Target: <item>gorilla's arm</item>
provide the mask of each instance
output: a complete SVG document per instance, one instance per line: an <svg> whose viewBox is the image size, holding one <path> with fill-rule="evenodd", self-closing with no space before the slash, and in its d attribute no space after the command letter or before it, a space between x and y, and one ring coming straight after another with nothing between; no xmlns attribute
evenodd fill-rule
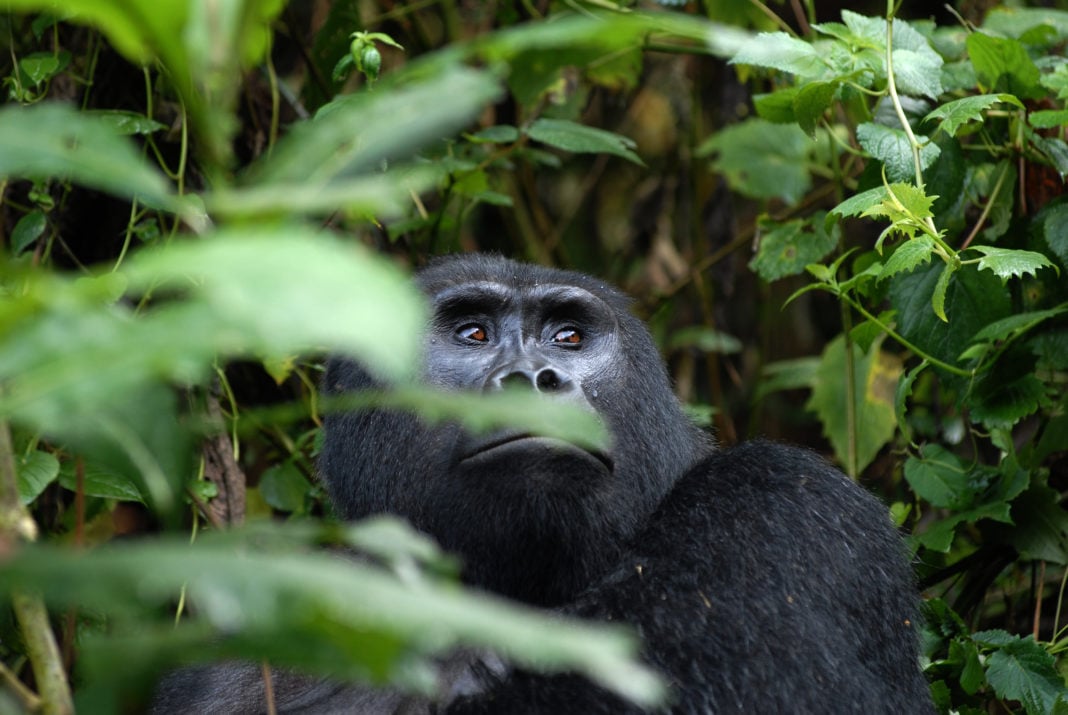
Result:
<svg viewBox="0 0 1068 715"><path fill-rule="evenodd" d="M883 505L821 459L802 449L757 442L713 454L681 479L615 570L567 610L596 620L629 622L639 628L646 661L666 676L676 713L931 713L928 690L917 663L914 590L906 556ZM448 713L621 713L638 711L576 677L554 677L519 672L493 686L489 694L455 702Z"/></svg>

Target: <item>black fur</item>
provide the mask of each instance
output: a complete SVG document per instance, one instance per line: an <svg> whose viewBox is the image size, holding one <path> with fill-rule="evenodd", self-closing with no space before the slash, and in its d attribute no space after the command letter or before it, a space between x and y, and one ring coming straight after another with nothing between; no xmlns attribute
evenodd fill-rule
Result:
<svg viewBox="0 0 1068 715"><path fill-rule="evenodd" d="M488 437L470 436L454 425L429 427L410 415L378 410L328 417L320 469L338 511L348 519L383 512L403 515L463 558L465 581L517 599L593 619L632 624L642 637L644 659L664 675L672 699L664 709L674 713L926 713L934 711L918 665L915 592L904 548L882 504L828 464L805 450L759 441L719 451L685 418L648 331L629 311L629 300L618 291L589 276L476 255L439 259L416 277L435 310L427 330L424 380L444 389L493 390L513 381L597 412L614 437L606 455L506 431ZM435 704L349 688L323 696L323 711L347 702L353 712L543 713L569 714L641 712L579 676L545 676L461 657L448 661L443 703ZM329 394L365 388L373 381L357 364L340 358L330 363L323 386ZM258 700L247 675L228 686ZM555 338L571 331L582 337L577 346ZM304 680L306 690L324 685Z"/></svg>

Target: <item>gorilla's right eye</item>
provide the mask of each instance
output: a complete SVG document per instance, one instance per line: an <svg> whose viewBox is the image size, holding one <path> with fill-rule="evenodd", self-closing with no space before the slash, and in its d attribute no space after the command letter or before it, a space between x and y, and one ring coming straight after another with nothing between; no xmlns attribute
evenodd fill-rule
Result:
<svg viewBox="0 0 1068 715"><path fill-rule="evenodd" d="M488 336L484 327L475 323L471 323L463 326L458 329L456 334L463 339L469 341L482 343L488 341Z"/></svg>

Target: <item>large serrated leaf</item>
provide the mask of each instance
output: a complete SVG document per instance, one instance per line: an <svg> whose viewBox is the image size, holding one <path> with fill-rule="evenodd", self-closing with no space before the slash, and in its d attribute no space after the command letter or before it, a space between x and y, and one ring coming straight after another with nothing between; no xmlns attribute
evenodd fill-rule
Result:
<svg viewBox="0 0 1068 715"><path fill-rule="evenodd" d="M828 217L837 216L843 218L858 216L863 214L887 199L889 195L888 189L884 186L879 186L855 195L841 202L830 211Z"/></svg>
<svg viewBox="0 0 1068 715"><path fill-rule="evenodd" d="M1021 702L1029 715L1043 715L1050 712L1058 699L1068 699L1068 690L1063 679L1057 671L1054 657L1029 636L1003 645L988 657L986 664L988 682L998 695L1005 700L1015 700Z"/></svg>
<svg viewBox="0 0 1068 715"><path fill-rule="evenodd" d="M915 177L915 165L911 143L903 130L868 122L858 126L856 132L858 141L867 152L884 164L888 179L893 182L901 182ZM940 153L940 148L925 136L916 135L916 139L920 142L920 169L924 170L931 165Z"/></svg>
<svg viewBox="0 0 1068 715"><path fill-rule="evenodd" d="M1004 281L1014 277L1021 277L1029 273L1034 274L1041 268L1046 267L1058 268L1047 257L1037 252L988 246L971 246L969 250L977 251L985 255L978 261L978 267L982 270L990 270Z"/></svg>

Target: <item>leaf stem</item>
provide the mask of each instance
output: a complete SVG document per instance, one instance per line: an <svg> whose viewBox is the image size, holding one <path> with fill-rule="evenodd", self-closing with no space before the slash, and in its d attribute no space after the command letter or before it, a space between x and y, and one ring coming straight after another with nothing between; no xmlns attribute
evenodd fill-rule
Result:
<svg viewBox="0 0 1068 715"><path fill-rule="evenodd" d="M972 230L960 247L961 251L967 249L985 223L991 212L995 202L1001 190L1008 175L1009 163L1004 163L1001 173L992 190L985 205Z"/></svg>
<svg viewBox="0 0 1068 715"><path fill-rule="evenodd" d="M920 152L921 146L912 129L900 100L897 90L893 66L893 36L894 4L893 0L887 0L886 35L886 48L887 90L900 123L909 141L913 157L916 187L923 191L924 187ZM931 234L936 234L937 230L931 217L927 217L924 222L929 226Z"/></svg>
<svg viewBox="0 0 1068 715"><path fill-rule="evenodd" d="M860 304L845 293L836 292L840 299L846 302L870 321L876 325L889 336L905 348L929 362L933 365L958 376L969 378L973 376L973 372L947 363L927 353L913 344L867 310Z"/></svg>

